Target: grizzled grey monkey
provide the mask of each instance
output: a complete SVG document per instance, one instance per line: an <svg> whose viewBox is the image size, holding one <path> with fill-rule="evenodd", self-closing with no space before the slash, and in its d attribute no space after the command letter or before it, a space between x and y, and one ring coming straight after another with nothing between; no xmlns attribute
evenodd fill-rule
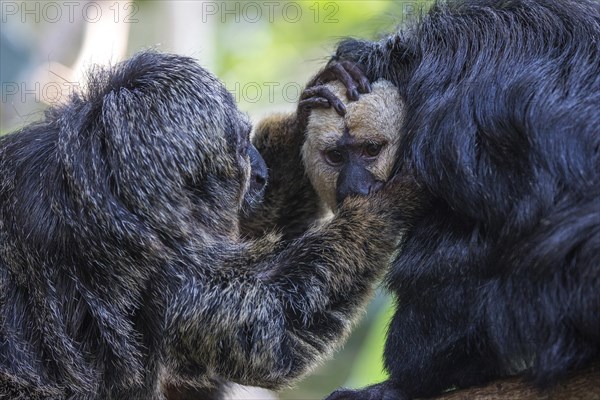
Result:
<svg viewBox="0 0 600 400"><path fill-rule="evenodd" d="M292 241L283 241L276 233L248 239L240 231L240 214L251 204L258 204L267 178L264 162L249 140L250 126L222 84L189 58L146 51L114 67L92 70L85 92L73 95L67 103L50 109L42 121L0 138L0 397L14 399L164 399L166 391L179 395L179 388L193 388L198 399L219 398L224 380L276 389L296 381L330 353L343 338L395 250L399 237L398 223L409 223L419 208L419 192L410 180L399 179L367 197L348 197L330 222L309 228Z"/></svg>

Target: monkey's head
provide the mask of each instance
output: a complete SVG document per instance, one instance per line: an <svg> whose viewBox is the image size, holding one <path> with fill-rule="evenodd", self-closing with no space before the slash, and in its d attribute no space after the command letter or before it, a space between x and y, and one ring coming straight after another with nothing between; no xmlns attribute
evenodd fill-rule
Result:
<svg viewBox="0 0 600 400"><path fill-rule="evenodd" d="M110 166L121 191L121 201L130 203L128 208L136 210L148 210L163 217L166 225L203 222L220 232L235 230L240 212L261 201L267 179L267 170L265 162L250 140L251 124L236 106L234 99L221 82L190 58L153 52L143 52L118 66L116 73L112 73L108 81L97 86L102 92L102 126L110 160L116 164ZM78 131L78 137L87 133Z"/></svg>
<svg viewBox="0 0 600 400"><path fill-rule="evenodd" d="M325 85L344 102L347 111L344 117L339 116L333 108L319 109L312 110L308 122L305 141L302 150L305 167L310 180L321 199L331 210L335 210L347 195L366 194L380 186L389 178L394 162L400 139L400 128L402 124L404 112L397 88L389 82L381 80L372 84L371 93L361 95L359 101L351 102L347 100L345 87L337 81Z"/></svg>
<svg viewBox="0 0 600 400"><path fill-rule="evenodd" d="M89 235L90 240L108 242L114 238L129 238L133 241L143 241L136 248L148 248L147 243L173 243L174 239L180 240L199 238L198 229L226 235L236 235L239 215L246 206L260 201L268 177L264 160L249 141L251 127L246 116L239 111L232 96L214 76L202 68L191 58L154 52L142 52L111 68L96 68L90 72L87 90L72 97L67 104L50 110L43 126L28 128L10 140L27 141L29 136L38 137L39 148L48 141L47 152L55 151L57 163L56 179L62 182L65 193L46 200L74 229L83 231L78 236ZM23 215L22 222L30 219ZM49 175L53 165L47 169Z"/></svg>

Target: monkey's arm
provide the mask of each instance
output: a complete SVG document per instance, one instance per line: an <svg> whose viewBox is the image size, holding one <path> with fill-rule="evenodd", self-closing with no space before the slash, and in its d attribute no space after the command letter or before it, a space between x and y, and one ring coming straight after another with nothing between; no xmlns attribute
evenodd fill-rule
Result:
<svg viewBox="0 0 600 400"><path fill-rule="evenodd" d="M271 237L221 251L227 255L224 268L190 277L175 296L167 317L169 324L166 335L171 368L179 374L201 368L235 382L277 389L302 376L333 351L336 345L347 335L352 324L371 292L372 285L384 270L399 240L399 230L390 220L403 220L391 200L398 200L397 193L385 201L359 198L350 199L334 218L321 227L310 229L296 240L286 243ZM403 205L408 209L415 209L418 202L409 195L409 189L405 188Z"/></svg>
<svg viewBox="0 0 600 400"><path fill-rule="evenodd" d="M243 233L251 237L259 237L270 231L276 230L281 232L285 239L290 239L298 236L322 215L319 199L310 182L305 172L301 156L301 148L303 140L303 133L300 128L295 113L268 116L260 122L256 128L253 140L255 146L263 157L269 170L269 178L263 203L249 215L242 218L241 227Z"/></svg>

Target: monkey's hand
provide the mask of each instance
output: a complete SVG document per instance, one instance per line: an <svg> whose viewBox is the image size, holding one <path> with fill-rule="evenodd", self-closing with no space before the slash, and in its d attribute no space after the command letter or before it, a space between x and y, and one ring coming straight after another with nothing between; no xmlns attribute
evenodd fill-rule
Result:
<svg viewBox="0 0 600 400"><path fill-rule="evenodd" d="M358 65L349 61L344 61L340 62L332 61L309 82L300 97L297 113L297 120L300 133L305 130L311 110L317 108L326 108L333 107L340 116L344 116L346 112L346 108L343 102L326 87L324 85L331 81L338 80L346 87L348 100L355 101L359 99L359 93L370 93L371 87L368 79Z"/></svg>
<svg viewBox="0 0 600 400"><path fill-rule="evenodd" d="M424 213L427 208L428 200L424 190L415 181L411 175L398 175L380 187L373 190L367 196L348 196L335 214L347 214L351 215L362 214L365 220L369 219L368 215L376 215L381 223L379 227L379 233L381 237L385 237L396 251L401 247L406 232ZM391 257L396 257L394 252Z"/></svg>
<svg viewBox="0 0 600 400"><path fill-rule="evenodd" d="M387 381L379 384L374 385L361 389L354 390L348 389L338 389L326 398L326 400L407 400L408 398L398 389L392 385L389 385Z"/></svg>
<svg viewBox="0 0 600 400"><path fill-rule="evenodd" d="M428 200L424 188L415 181L412 175L403 173L395 175L387 182L373 188L371 192L367 198L373 203L373 207L380 208L379 212L388 214L390 225L394 222L406 225L411 223L420 217L427 208Z"/></svg>
<svg viewBox="0 0 600 400"><path fill-rule="evenodd" d="M371 89L369 80L362 69L360 65L351 61L339 61L331 60L307 85L307 89L312 87L321 86L331 81L338 80L347 88L347 96L349 100L354 101L359 100L359 93L369 93Z"/></svg>

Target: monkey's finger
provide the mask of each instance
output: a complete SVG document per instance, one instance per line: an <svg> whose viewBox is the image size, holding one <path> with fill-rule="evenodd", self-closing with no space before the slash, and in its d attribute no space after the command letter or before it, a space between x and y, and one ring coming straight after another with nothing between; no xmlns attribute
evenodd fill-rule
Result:
<svg viewBox="0 0 600 400"><path fill-rule="evenodd" d="M386 192L404 192L408 191L412 192L416 192L422 189L413 176L401 174L396 174L383 184L376 193L382 190Z"/></svg>
<svg viewBox="0 0 600 400"><path fill-rule="evenodd" d="M377 193L379 191L383 188L385 183L381 181L376 181L369 189L369 194L373 193Z"/></svg>
<svg viewBox="0 0 600 400"><path fill-rule="evenodd" d="M317 85L321 85L328 82L335 80L339 80L347 89L347 95L350 100L356 101L359 97L359 93L357 89L357 84L351 76L345 69L344 64L340 63L335 63L325 69L320 75L316 82Z"/></svg>
<svg viewBox="0 0 600 400"><path fill-rule="evenodd" d="M331 106L329 100L325 98L321 97L310 97L303 100L299 101L298 106L298 127L301 132L303 132L307 125L310 114L313 109L320 108L328 108Z"/></svg>
<svg viewBox="0 0 600 400"><path fill-rule="evenodd" d="M346 113L346 108L342 101L334 94L327 88L323 86L317 86L306 89L301 95L300 100L304 100L313 97L319 97L327 99L329 103L329 105L333 107L340 116L344 116Z"/></svg>
<svg viewBox="0 0 600 400"><path fill-rule="evenodd" d="M336 63L331 67L334 74L336 75L337 79L341 81L347 89L347 95L349 100L356 101L359 99L359 94L355 80L353 78L341 63Z"/></svg>
<svg viewBox="0 0 600 400"><path fill-rule="evenodd" d="M352 78L356 82L358 83L358 91L361 93L371 93L371 86L369 80L359 66L349 61L343 61L340 63Z"/></svg>
<svg viewBox="0 0 600 400"><path fill-rule="evenodd" d="M338 79L334 70L333 66L337 64L337 62L327 66L309 83L308 87L320 86L331 81Z"/></svg>
<svg viewBox="0 0 600 400"><path fill-rule="evenodd" d="M299 108L306 110L308 110L316 108L326 108L330 107L330 103L328 102L330 101L325 98L319 97L314 97L303 100L301 100L298 105Z"/></svg>

